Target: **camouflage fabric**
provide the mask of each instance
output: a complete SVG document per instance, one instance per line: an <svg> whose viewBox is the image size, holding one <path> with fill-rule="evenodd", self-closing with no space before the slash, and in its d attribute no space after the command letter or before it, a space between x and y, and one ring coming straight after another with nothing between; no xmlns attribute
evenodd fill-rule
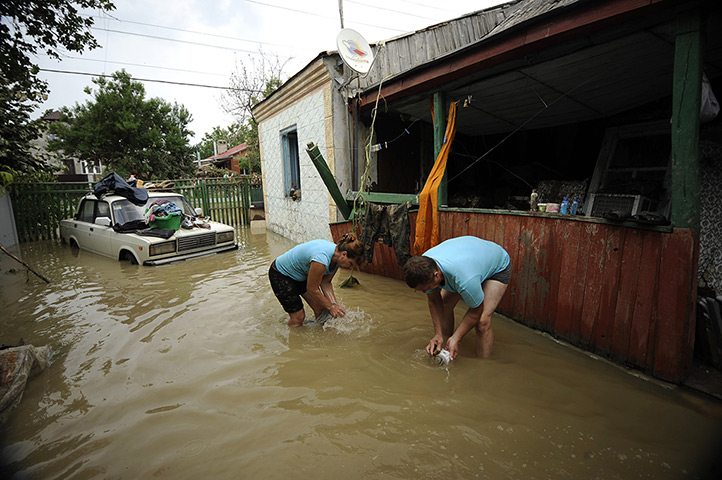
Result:
<svg viewBox="0 0 722 480"><path fill-rule="evenodd" d="M385 244L393 247L399 265L403 265L410 257L410 227L407 204L395 205L386 205L367 203L364 219L364 227L362 235L362 242L364 246L366 260L369 264L373 259L375 243L380 237Z"/></svg>

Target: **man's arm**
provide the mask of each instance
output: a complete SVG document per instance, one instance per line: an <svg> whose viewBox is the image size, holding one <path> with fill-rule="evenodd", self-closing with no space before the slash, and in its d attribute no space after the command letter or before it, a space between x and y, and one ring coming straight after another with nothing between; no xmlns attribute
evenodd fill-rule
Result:
<svg viewBox="0 0 722 480"><path fill-rule="evenodd" d="M427 346L426 350L428 354L433 355L439 351L443 344L443 337L442 322L444 314L444 308L442 299L439 289L431 293L427 293L427 300L429 309L434 327L435 334Z"/></svg>
<svg viewBox="0 0 722 480"><path fill-rule="evenodd" d="M450 359L453 360L458 354L458 344L463 337L473 328L474 328L480 319L483 311L483 303L476 307L468 309L461 322L454 333L447 341L447 347L450 353Z"/></svg>

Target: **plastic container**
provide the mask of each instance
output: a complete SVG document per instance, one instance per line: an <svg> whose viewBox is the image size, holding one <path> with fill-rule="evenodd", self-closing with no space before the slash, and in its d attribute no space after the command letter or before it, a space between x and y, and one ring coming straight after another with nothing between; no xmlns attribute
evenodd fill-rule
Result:
<svg viewBox="0 0 722 480"><path fill-rule="evenodd" d="M540 203L539 202L538 207L539 212L546 212L547 210L547 204L545 203Z"/></svg>
<svg viewBox="0 0 722 480"><path fill-rule="evenodd" d="M570 214L572 215L576 215L578 208L578 196L572 203L570 209Z"/></svg>
<svg viewBox="0 0 722 480"><path fill-rule="evenodd" d="M450 361L450 354L448 350L442 349L439 353L433 356L434 362L441 366L449 365Z"/></svg>
<svg viewBox="0 0 722 480"><path fill-rule="evenodd" d="M167 215L169 216L163 217L156 216L153 221L150 221L149 228L154 229L169 229L178 230L180 227L182 216L180 215Z"/></svg>
<svg viewBox="0 0 722 480"><path fill-rule="evenodd" d="M530 196L530 211L535 212L533 211L537 211L538 207L538 194L534 188Z"/></svg>
<svg viewBox="0 0 722 480"><path fill-rule="evenodd" d="M568 198L566 195L563 199L562 204L561 202L559 213L562 214L567 214L569 202L568 203Z"/></svg>
<svg viewBox="0 0 722 480"><path fill-rule="evenodd" d="M546 210L548 212L557 213L559 212L560 204L556 203L547 203Z"/></svg>

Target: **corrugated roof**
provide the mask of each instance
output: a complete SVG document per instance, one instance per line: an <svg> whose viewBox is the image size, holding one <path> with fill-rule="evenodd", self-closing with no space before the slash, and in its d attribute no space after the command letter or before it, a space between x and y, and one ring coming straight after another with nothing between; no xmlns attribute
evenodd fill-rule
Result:
<svg viewBox="0 0 722 480"><path fill-rule="evenodd" d="M361 80L361 85L364 89L425 64L441 58L475 44L481 40L501 33L521 23L582 1L583 0L518 0L478 11L410 33L379 42L373 46L376 58L373 67L367 76Z"/></svg>

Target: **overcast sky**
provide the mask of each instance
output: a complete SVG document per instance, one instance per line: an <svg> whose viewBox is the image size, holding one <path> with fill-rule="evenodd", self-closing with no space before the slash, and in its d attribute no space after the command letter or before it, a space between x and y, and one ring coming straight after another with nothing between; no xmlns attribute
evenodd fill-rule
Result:
<svg viewBox="0 0 722 480"><path fill-rule="evenodd" d="M94 86L91 81L93 75L110 74L124 67L135 79L143 80L148 97L157 97L184 105L194 117L190 127L195 135L191 143L196 143L216 126L226 127L234 121L221 108L223 87L228 87L230 76L239 61L249 65L251 57L258 58L260 50L287 60L284 79L296 73L323 51L336 49L336 36L340 30L339 0L115 0L116 9L107 16L95 11L81 12L96 17L93 33L103 47L82 54L63 52L64 58L59 62L44 56L37 57L41 78L49 82L51 92L47 100L36 113L84 102L92 98L82 91L87 86ZM357 30L370 44L501 3L497 0L453 0L440 2L432 0L343 0L344 27ZM174 82L204 86L186 86L160 82ZM59 73L46 70L57 70L75 73Z"/></svg>

